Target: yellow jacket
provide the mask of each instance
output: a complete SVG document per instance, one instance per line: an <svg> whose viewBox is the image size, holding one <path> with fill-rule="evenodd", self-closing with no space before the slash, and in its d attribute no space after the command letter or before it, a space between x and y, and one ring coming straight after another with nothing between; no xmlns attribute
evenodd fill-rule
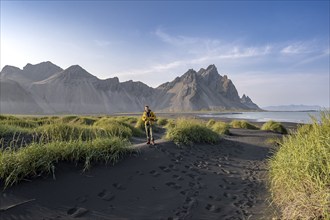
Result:
<svg viewBox="0 0 330 220"><path fill-rule="evenodd" d="M156 119L156 118L155 114L151 111L148 112L144 111L142 117L142 119L145 123L146 125L149 121L150 124L153 124L153 121L157 120Z"/></svg>

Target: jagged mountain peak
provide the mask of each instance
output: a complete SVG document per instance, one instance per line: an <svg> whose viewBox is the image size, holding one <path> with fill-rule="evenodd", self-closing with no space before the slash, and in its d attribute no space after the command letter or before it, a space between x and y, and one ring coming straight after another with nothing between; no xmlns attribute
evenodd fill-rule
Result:
<svg viewBox="0 0 330 220"><path fill-rule="evenodd" d="M197 73L205 80L209 84L213 82L217 81L222 78L221 77L217 70L216 66L214 64L207 66L207 69L199 69L201 70Z"/></svg>
<svg viewBox="0 0 330 220"><path fill-rule="evenodd" d="M59 75L68 79L95 79L98 78L94 76L85 70L85 69L78 65L73 65L60 72Z"/></svg>
<svg viewBox="0 0 330 220"><path fill-rule="evenodd" d="M4 66L0 73L2 75L15 73L21 71L21 69L17 67L9 65L5 65L7 66Z"/></svg>
<svg viewBox="0 0 330 220"><path fill-rule="evenodd" d="M48 67L56 67L61 68L49 61L45 61L37 64L33 64L29 63L23 67L23 70L27 70L28 69L37 67L41 66Z"/></svg>
<svg viewBox="0 0 330 220"><path fill-rule="evenodd" d="M32 80L34 82L41 81L46 79L63 70L63 69L58 66L54 64L49 61L45 61L47 62L43 62L36 64L32 64L28 63L27 65L23 67L23 71L20 73L23 75L28 79Z"/></svg>
<svg viewBox="0 0 330 220"><path fill-rule="evenodd" d="M45 61L37 64L32 64L28 63L27 65L23 67L23 71L30 72L52 72L52 73L61 71L63 69L58 66L54 64L49 61Z"/></svg>
<svg viewBox="0 0 330 220"><path fill-rule="evenodd" d="M240 102L249 108L255 110L259 110L260 108L252 101L250 97L244 94L243 94L240 101L242 101Z"/></svg>

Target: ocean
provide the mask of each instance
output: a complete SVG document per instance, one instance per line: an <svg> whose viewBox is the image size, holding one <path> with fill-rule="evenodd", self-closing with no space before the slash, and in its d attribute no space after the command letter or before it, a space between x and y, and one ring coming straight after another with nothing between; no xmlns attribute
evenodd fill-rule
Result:
<svg viewBox="0 0 330 220"><path fill-rule="evenodd" d="M312 123L312 121L311 117L318 119L316 120L320 120L321 114L320 112L310 112L312 111L306 112L301 111L297 112L274 112L270 111L268 112L244 112L222 113L218 113L200 114L199 117L210 118L223 118L238 119L242 119L260 122L265 122L271 120L281 122L307 123Z"/></svg>

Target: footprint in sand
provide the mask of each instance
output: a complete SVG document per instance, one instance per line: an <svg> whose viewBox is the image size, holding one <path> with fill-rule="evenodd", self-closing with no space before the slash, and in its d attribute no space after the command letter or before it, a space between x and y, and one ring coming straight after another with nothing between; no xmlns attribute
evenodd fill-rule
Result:
<svg viewBox="0 0 330 220"><path fill-rule="evenodd" d="M223 189L230 189L230 187L229 186L221 185L220 183L219 187Z"/></svg>
<svg viewBox="0 0 330 220"><path fill-rule="evenodd" d="M80 203L83 203L87 201L88 197L89 196L83 196L76 198L76 201Z"/></svg>
<svg viewBox="0 0 330 220"><path fill-rule="evenodd" d="M172 159L170 160L176 164L180 164L180 160L176 159Z"/></svg>
<svg viewBox="0 0 330 220"><path fill-rule="evenodd" d="M162 171L167 173L170 172L171 172L171 170L165 166L159 166L159 167Z"/></svg>
<svg viewBox="0 0 330 220"><path fill-rule="evenodd" d="M109 192L108 191L104 189L104 190L99 193L98 192L98 197L106 201L110 201L114 199L115 197L113 193Z"/></svg>
<svg viewBox="0 0 330 220"><path fill-rule="evenodd" d="M229 198L233 200L236 200L238 197L238 195L227 193L226 192L222 195L224 195L224 197Z"/></svg>
<svg viewBox="0 0 330 220"><path fill-rule="evenodd" d="M82 216L86 214L89 210L85 208L79 207L75 207L70 209L67 211L67 214L74 218L77 218Z"/></svg>
<svg viewBox="0 0 330 220"><path fill-rule="evenodd" d="M187 197L183 205L183 208L187 209L191 209L197 206L197 202L198 203L196 198L192 197Z"/></svg>
<svg viewBox="0 0 330 220"><path fill-rule="evenodd" d="M167 182L166 185L174 189L181 189L182 187L180 185L173 182Z"/></svg>
<svg viewBox="0 0 330 220"><path fill-rule="evenodd" d="M168 166L168 167L173 170L176 171L178 171L178 169L175 165L171 164Z"/></svg>
<svg viewBox="0 0 330 220"><path fill-rule="evenodd" d="M161 174L154 170L153 170L149 172L153 177L157 177L161 175Z"/></svg>
<svg viewBox="0 0 330 220"><path fill-rule="evenodd" d="M187 195L189 193L190 189L188 189L180 191L180 194L185 195Z"/></svg>
<svg viewBox="0 0 330 220"><path fill-rule="evenodd" d="M221 170L222 172L227 174L231 174L232 173L228 170L221 168Z"/></svg>
<svg viewBox="0 0 330 220"><path fill-rule="evenodd" d="M194 189L198 189L196 190L200 189L207 188L205 184L200 182L195 182L197 183L193 182L189 182L189 184L188 185Z"/></svg>
<svg viewBox="0 0 330 220"><path fill-rule="evenodd" d="M137 170L136 173L136 174L140 175L144 175L145 174L141 171Z"/></svg>
<svg viewBox="0 0 330 220"><path fill-rule="evenodd" d="M113 186L114 187L119 190L124 190L127 188L122 185L123 184L118 183L114 183Z"/></svg>
<svg viewBox="0 0 330 220"><path fill-rule="evenodd" d="M202 179L200 176L190 173L189 172L188 176L193 179L197 181L203 180Z"/></svg>
<svg viewBox="0 0 330 220"><path fill-rule="evenodd" d="M175 174L175 175L172 176L172 178L173 178L180 181L184 180L185 179L181 176Z"/></svg>
<svg viewBox="0 0 330 220"><path fill-rule="evenodd" d="M205 209L211 212L218 213L222 210L221 209L216 207L217 206L215 206L211 204L207 204L205 207Z"/></svg>

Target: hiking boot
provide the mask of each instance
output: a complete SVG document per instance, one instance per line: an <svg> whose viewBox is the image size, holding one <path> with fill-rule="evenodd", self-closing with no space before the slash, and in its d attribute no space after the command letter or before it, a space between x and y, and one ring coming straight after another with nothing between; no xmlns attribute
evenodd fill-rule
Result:
<svg viewBox="0 0 330 220"><path fill-rule="evenodd" d="M150 144L150 139L148 139L146 144Z"/></svg>
<svg viewBox="0 0 330 220"><path fill-rule="evenodd" d="M153 139L151 143L153 145L155 145L155 143Z"/></svg>

